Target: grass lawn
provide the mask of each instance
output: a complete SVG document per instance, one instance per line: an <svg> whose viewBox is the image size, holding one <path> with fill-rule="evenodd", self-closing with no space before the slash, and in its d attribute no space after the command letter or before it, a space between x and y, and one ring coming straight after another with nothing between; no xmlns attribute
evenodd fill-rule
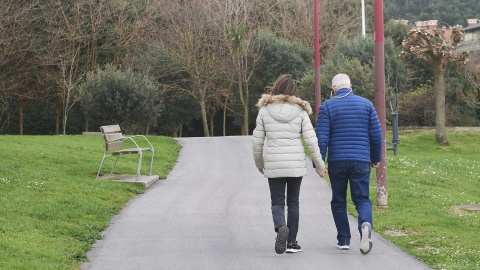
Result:
<svg viewBox="0 0 480 270"><path fill-rule="evenodd" d="M370 197L374 205L374 230L412 255L426 263L435 269L480 269L480 212L454 209L453 206L480 204L480 132L452 132L446 133L450 141L450 146L443 146L435 142L435 134L431 132L414 132L416 133L400 134L399 154L395 157L392 150L387 151L387 173L388 209L376 209L376 181L375 170L372 170L370 192ZM356 217L356 213L353 203L349 200L348 211ZM391 137L387 137L387 141L391 141Z"/></svg>
<svg viewBox="0 0 480 270"><path fill-rule="evenodd" d="M140 185L100 180L94 180L103 154L104 143L101 136L89 135L61 136L0 136L0 137L0 269L76 269L87 259L86 254L94 241L100 238L99 233L106 229L111 218L120 211L131 198L146 190ZM148 136L155 149L155 154L152 173L165 178L176 162L180 148L172 137ZM135 174L139 155L125 155L120 158L115 173ZM146 175L151 154L146 153L143 158L141 173ZM109 173L115 158L111 157L105 161L102 172Z"/></svg>

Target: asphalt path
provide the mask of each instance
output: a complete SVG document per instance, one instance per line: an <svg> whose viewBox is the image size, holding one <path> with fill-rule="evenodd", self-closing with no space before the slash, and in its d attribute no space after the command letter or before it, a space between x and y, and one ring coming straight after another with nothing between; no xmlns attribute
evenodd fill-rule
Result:
<svg viewBox="0 0 480 270"><path fill-rule="evenodd" d="M409 269L431 269L376 233L372 233L373 249L368 255L362 255L359 250L359 236L356 219L349 217L352 235L350 250L344 251L336 249L336 232L330 209L331 191L326 181L317 175L309 162L308 175L303 178L300 196L300 225L297 239L303 251L295 254L276 254L274 250L275 235L271 215L268 182L255 168L251 147L251 137L239 137L187 138L177 139L182 146L178 162L167 179L156 182L143 194L137 196L112 220L110 225L102 234L104 238L96 242L87 255L90 261L81 265L82 269L114 270L125 269L332 269L354 269L382 270Z"/></svg>

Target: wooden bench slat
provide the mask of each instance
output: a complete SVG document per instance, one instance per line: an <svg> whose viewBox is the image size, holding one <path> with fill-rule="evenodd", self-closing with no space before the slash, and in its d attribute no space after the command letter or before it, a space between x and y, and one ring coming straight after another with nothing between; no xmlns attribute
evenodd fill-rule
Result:
<svg viewBox="0 0 480 270"><path fill-rule="evenodd" d="M152 150L149 148L142 148L138 149L136 148L133 148L129 149L124 149L117 151L112 152L112 155L125 154L136 153L150 151Z"/></svg>
<svg viewBox="0 0 480 270"><path fill-rule="evenodd" d="M110 125L106 126L102 126L101 129L102 133L104 133L121 132L120 126L118 125Z"/></svg>
<svg viewBox="0 0 480 270"><path fill-rule="evenodd" d="M104 134L104 139L105 137L106 142L109 142L113 140L119 139L123 137L123 134L121 133L107 133L109 134Z"/></svg>
<svg viewBox="0 0 480 270"><path fill-rule="evenodd" d="M106 150L109 151L115 149L122 148L124 146L124 142L122 141L117 141L119 142L107 143L105 144Z"/></svg>

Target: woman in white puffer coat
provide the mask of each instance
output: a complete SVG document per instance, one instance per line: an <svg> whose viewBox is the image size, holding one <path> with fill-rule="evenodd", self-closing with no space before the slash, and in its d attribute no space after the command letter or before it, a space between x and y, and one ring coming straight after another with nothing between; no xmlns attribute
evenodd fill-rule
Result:
<svg viewBox="0 0 480 270"><path fill-rule="evenodd" d="M302 251L296 240L299 220L299 195L302 178L306 173L307 162L302 140L302 135L310 153L318 174L323 177L327 170L321 156L316 135L309 117L312 111L309 103L296 97L297 88L292 76L287 74L280 76L271 88L270 94L263 94L257 105L260 109L256 121L256 127L253 133L253 153L256 166L259 170L268 180L270 189L274 227L277 234L275 250L279 255L286 251L292 253ZM285 198L288 206L287 222L285 222Z"/></svg>

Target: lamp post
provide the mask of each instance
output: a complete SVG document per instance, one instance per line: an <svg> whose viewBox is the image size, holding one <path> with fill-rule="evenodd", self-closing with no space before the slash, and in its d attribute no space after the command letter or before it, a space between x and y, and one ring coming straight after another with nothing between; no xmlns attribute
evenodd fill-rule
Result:
<svg viewBox="0 0 480 270"><path fill-rule="evenodd" d="M366 35L365 24L365 5L364 0L361 1L362 11L362 32L364 39Z"/></svg>
<svg viewBox="0 0 480 270"><path fill-rule="evenodd" d="M385 80L384 57L384 36L383 13L383 0L375 0L375 17L374 21L375 25L375 108L381 125L383 137L382 152L382 159L376 171L377 201L377 207L384 208L388 207L387 198L387 175L386 152L386 125L385 92Z"/></svg>
<svg viewBox="0 0 480 270"><path fill-rule="evenodd" d="M319 19L318 8L319 0L314 0L314 8L315 16L314 14L315 32L315 38L314 36L315 42L315 108L316 106L315 114L316 118L318 117L318 113L321 103L321 96L320 75L320 61L319 46Z"/></svg>

